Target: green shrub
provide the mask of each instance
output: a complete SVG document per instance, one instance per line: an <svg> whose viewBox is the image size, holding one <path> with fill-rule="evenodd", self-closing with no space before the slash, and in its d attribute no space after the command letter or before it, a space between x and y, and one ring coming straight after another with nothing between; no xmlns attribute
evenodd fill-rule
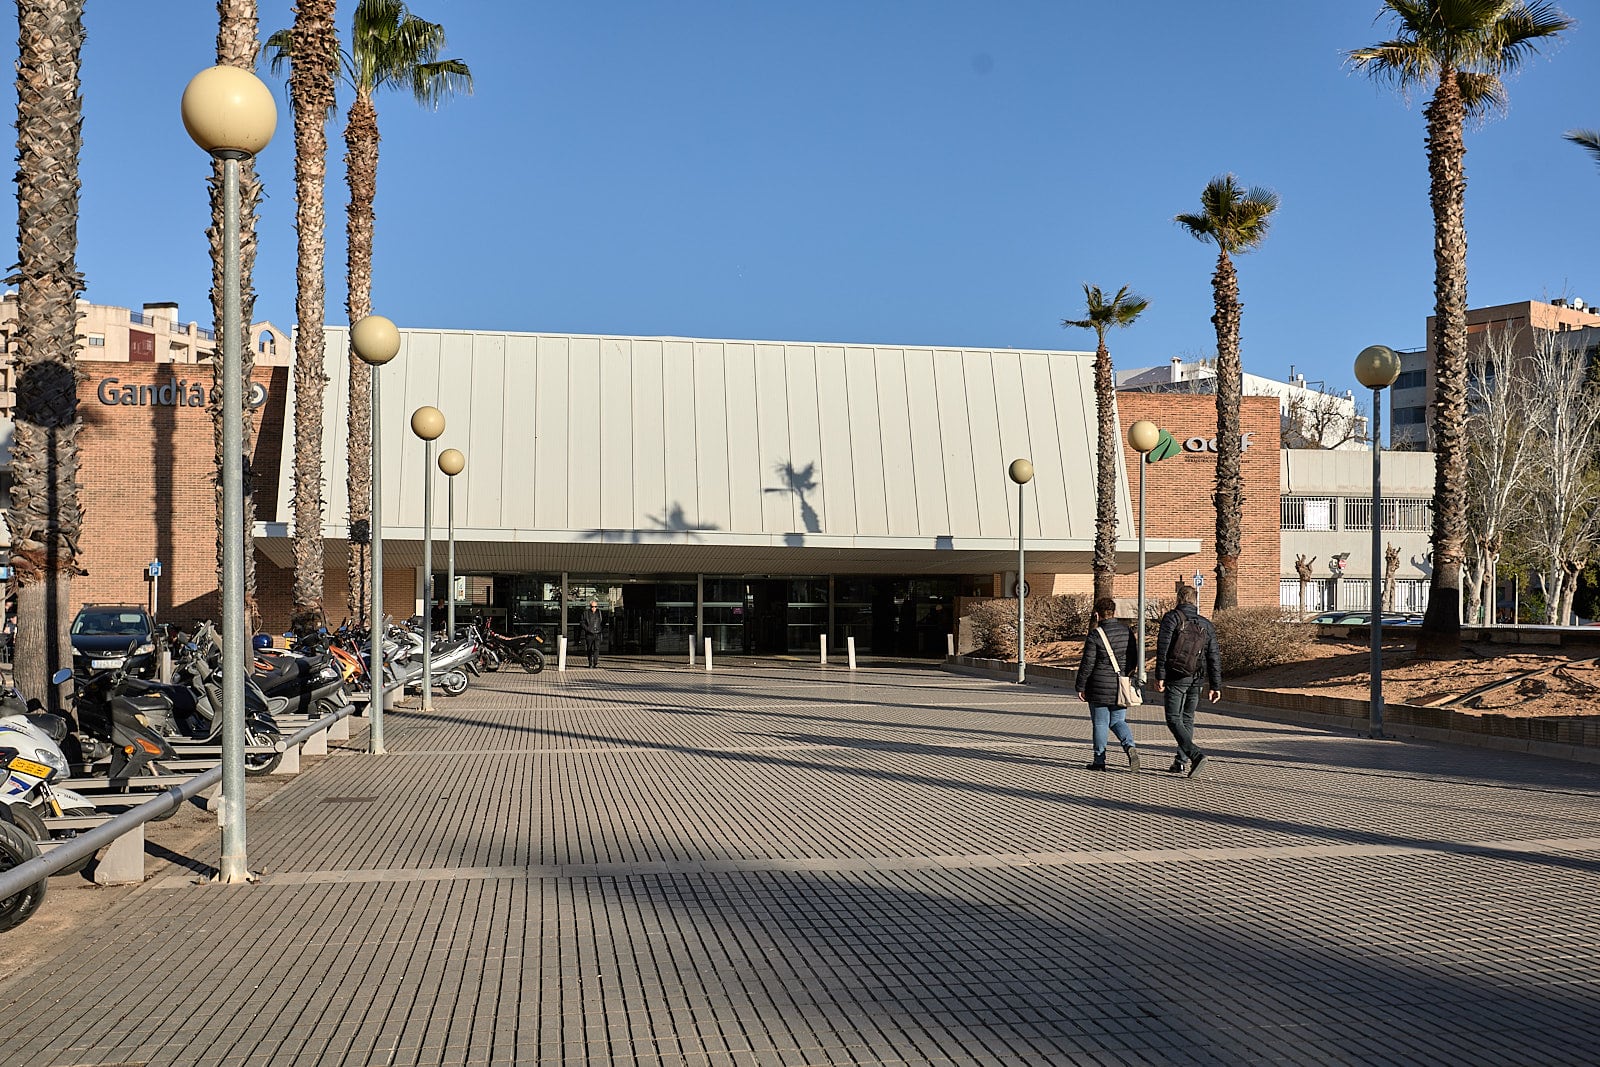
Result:
<svg viewBox="0 0 1600 1067"><path fill-rule="evenodd" d="M1314 629L1294 620L1279 606L1227 608L1212 616L1219 643L1225 681L1274 666L1303 659L1315 636Z"/></svg>

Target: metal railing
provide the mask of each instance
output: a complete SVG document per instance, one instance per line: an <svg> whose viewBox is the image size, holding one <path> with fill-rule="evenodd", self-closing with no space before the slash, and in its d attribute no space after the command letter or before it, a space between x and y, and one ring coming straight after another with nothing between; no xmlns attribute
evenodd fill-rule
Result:
<svg viewBox="0 0 1600 1067"><path fill-rule="evenodd" d="M0 901L8 898L76 861L90 856L123 835L177 809L180 805L221 780L222 768L218 765L169 789L89 830L54 847L46 854L27 861L8 871L0 872ZM336 711L312 723L279 743L279 750L287 750L306 741L354 712L355 704L345 704Z"/></svg>

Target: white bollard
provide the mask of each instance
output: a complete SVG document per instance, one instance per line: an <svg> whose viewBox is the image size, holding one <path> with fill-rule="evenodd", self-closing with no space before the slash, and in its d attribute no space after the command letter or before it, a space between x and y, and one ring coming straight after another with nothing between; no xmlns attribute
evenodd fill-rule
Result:
<svg viewBox="0 0 1600 1067"><path fill-rule="evenodd" d="M856 670L856 659L855 640L853 636L847 636L847 642L848 664L850 670Z"/></svg>
<svg viewBox="0 0 1600 1067"><path fill-rule="evenodd" d="M712 652L712 639L706 638L704 644L705 671L713 671Z"/></svg>
<svg viewBox="0 0 1600 1067"><path fill-rule="evenodd" d="M820 651L820 666L827 666L827 649L828 637L826 634L822 634L819 639Z"/></svg>
<svg viewBox="0 0 1600 1067"><path fill-rule="evenodd" d="M956 654L955 634L947 634L947 657L954 658Z"/></svg>
<svg viewBox="0 0 1600 1067"><path fill-rule="evenodd" d="M696 662L696 656L694 639L691 635L688 642L688 666L693 667Z"/></svg>
<svg viewBox="0 0 1600 1067"><path fill-rule="evenodd" d="M558 635L558 672L565 672L567 668L566 664L567 658L568 638L564 635Z"/></svg>

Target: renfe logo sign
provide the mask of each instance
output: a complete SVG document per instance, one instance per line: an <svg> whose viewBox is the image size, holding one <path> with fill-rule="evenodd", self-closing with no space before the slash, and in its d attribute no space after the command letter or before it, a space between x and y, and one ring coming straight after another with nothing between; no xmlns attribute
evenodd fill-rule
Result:
<svg viewBox="0 0 1600 1067"><path fill-rule="evenodd" d="M1207 438L1199 436L1187 438L1183 443L1183 450L1191 453L1212 452L1217 452L1217 441L1215 437ZM1253 432L1246 432L1241 435L1241 452L1249 449Z"/></svg>
<svg viewBox="0 0 1600 1067"><path fill-rule="evenodd" d="M102 379L97 388L97 397L104 406L152 406L205 407L210 399L216 399L217 388L206 389L199 382L188 382L175 376L167 383L163 385L122 383L115 376ZM259 382L252 382L249 387L248 401L251 408L260 408L267 401L267 388Z"/></svg>

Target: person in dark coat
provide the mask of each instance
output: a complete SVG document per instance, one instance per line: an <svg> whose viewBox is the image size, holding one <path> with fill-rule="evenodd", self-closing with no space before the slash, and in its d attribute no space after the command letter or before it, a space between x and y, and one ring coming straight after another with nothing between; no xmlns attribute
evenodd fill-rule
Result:
<svg viewBox="0 0 1600 1067"><path fill-rule="evenodd" d="M588 608L579 616L588 666L593 669L598 666L600 636L603 628L603 616L599 609L597 600L591 599Z"/></svg>
<svg viewBox="0 0 1600 1067"><path fill-rule="evenodd" d="M1186 763L1188 777L1198 777L1203 771L1209 757L1195 745L1193 737L1195 719L1203 688L1212 704L1220 699L1222 682L1220 650L1213 623L1198 613L1198 590L1184 583L1178 590L1178 606L1164 615L1159 626L1156 657L1155 682L1157 690L1164 693L1166 722L1179 750L1168 772L1184 774ZM1196 621L1203 631L1204 645L1198 667L1180 673L1168 659L1175 636L1186 621Z"/></svg>
<svg viewBox="0 0 1600 1067"><path fill-rule="evenodd" d="M1139 772L1140 760L1132 733L1126 721L1126 705L1119 692L1119 676L1136 676L1136 651L1132 632L1128 626L1115 618L1116 604L1114 599L1107 597L1095 601L1091 625L1076 677L1077 696L1089 704L1092 722L1093 758L1086 769L1102 771L1106 769L1106 752L1109 733L1114 732L1124 749L1130 771Z"/></svg>

